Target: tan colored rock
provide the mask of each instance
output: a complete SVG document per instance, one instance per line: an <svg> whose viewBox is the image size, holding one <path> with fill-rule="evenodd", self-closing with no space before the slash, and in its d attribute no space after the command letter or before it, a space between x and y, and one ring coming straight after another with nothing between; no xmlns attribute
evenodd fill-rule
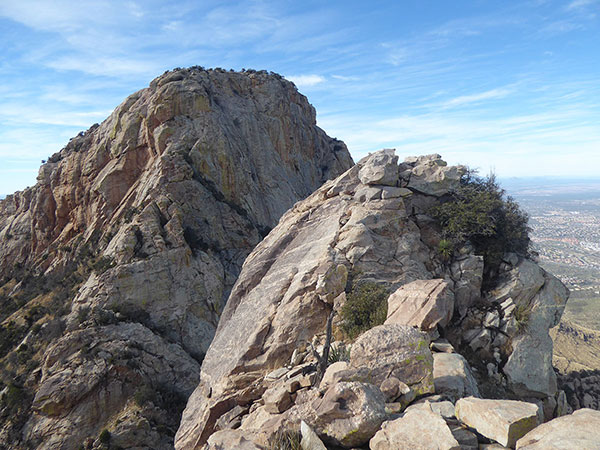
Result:
<svg viewBox="0 0 600 450"><path fill-rule="evenodd" d="M486 437L495 441L502 445L514 448L516 441L540 424L537 405L529 403L511 400L496 400L480 399L473 397L468 397L457 400L455 412L457 419Z"/></svg>
<svg viewBox="0 0 600 450"><path fill-rule="evenodd" d="M365 158L363 167L360 170L358 176L362 184L367 185L380 185L395 186L398 182L398 164L397 166L398 157L394 153L394 149L386 149L375 153Z"/></svg>
<svg viewBox="0 0 600 450"><path fill-rule="evenodd" d="M369 449L374 450L387 450L391 449L404 450L460 450L460 446L452 434L445 421L437 414L425 407L411 410L405 413L403 417L390 421L384 422L381 428L369 442Z"/></svg>
<svg viewBox="0 0 600 450"><path fill-rule="evenodd" d="M458 187L461 177L466 172L466 168L462 166L454 166L448 167L444 161L442 161L440 155L429 155L415 158L415 160L405 159L405 163L413 165L412 169L409 176L408 188L415 190L428 195L441 196Z"/></svg>
<svg viewBox="0 0 600 450"><path fill-rule="evenodd" d="M477 383L466 360L462 355L455 353L434 353L433 375L435 390L436 394L442 395L455 401L459 398L469 396L480 397Z"/></svg>
<svg viewBox="0 0 600 450"><path fill-rule="evenodd" d="M452 316L454 308L454 296L447 281L440 279L432 280L419 280L406 284L391 294L388 300L388 310L386 324L398 324L415 326L424 331L434 330L437 325L444 327L448 324Z"/></svg>
<svg viewBox="0 0 600 450"><path fill-rule="evenodd" d="M516 448L520 450L568 450L572 449L593 450L600 449L600 411L589 409L581 409L574 412L573 414L560 417L543 424L534 429L518 440Z"/></svg>
<svg viewBox="0 0 600 450"><path fill-rule="evenodd" d="M345 361L338 361L328 366L326 370L322 380L320 386L325 386L334 384L344 379L344 374L348 372L349 367L349 363Z"/></svg>
<svg viewBox="0 0 600 450"><path fill-rule="evenodd" d="M429 340L426 334L414 328L404 325L394 324L390 325L381 325L373 328L362 334L354 343L351 350L350 367L361 370L368 374L370 382L380 386L387 378L394 377L406 384L418 395L434 392L432 372L433 368L433 358L429 346Z"/></svg>
<svg viewBox="0 0 600 450"><path fill-rule="evenodd" d="M300 430L302 436L301 445L303 450L327 450L325 446L316 433L304 421L301 421Z"/></svg>
<svg viewBox="0 0 600 450"><path fill-rule="evenodd" d="M305 419L321 437L325 442L349 448L360 446L367 442L377 431L386 418L384 398L381 392L374 386L366 383L352 382L340 382L329 388L322 398L313 402L313 416Z"/></svg>
<svg viewBox="0 0 600 450"><path fill-rule="evenodd" d="M246 433L240 430L222 430L212 434L207 443L206 450L230 450L234 449L239 450L261 450L261 448L256 445L250 440L247 439Z"/></svg>
<svg viewBox="0 0 600 450"><path fill-rule="evenodd" d="M41 320L66 320L65 340L70 340L82 330L111 324L141 322L147 335L156 334L155 349L168 349L171 342L177 348L172 355L187 354L184 368L201 361L216 330L218 320L245 258L288 208L330 179L350 168L352 161L344 143L328 137L316 124L315 110L291 83L277 75L264 72L229 72L196 68L172 70L152 82L149 87L129 96L103 123L79 134L41 167L36 185L0 201L0 279L13 278L16 285L28 271L53 290L43 307L52 305L50 317ZM105 420L127 412L127 402L141 381L156 383L163 377L142 366L142 380L122 379L122 368L103 365L96 356L58 362L66 367L63 376L34 378L29 389L37 396L36 409L22 413L17 422L29 421L27 437L39 448L66 448L97 436L104 427L122 437L132 433ZM164 367L172 389L188 394L189 380L198 378L197 367L188 372ZM137 429L141 444L161 448L162 440L172 446L172 436L145 426ZM164 410L159 414L142 410L145 423L154 423L163 430L176 428L173 415ZM36 336L33 354L44 355L63 333ZM104 372L103 413L92 407L98 388L93 387L98 372ZM117 341L105 351L115 356L130 350L129 340L110 334ZM11 296L32 290L27 279ZM27 305L16 314L25 315L32 305ZM12 447L26 444L11 441Z"/></svg>

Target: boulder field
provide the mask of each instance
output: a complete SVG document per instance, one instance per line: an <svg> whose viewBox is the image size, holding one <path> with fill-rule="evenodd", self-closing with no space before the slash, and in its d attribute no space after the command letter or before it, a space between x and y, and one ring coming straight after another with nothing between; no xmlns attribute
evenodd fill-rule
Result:
<svg viewBox="0 0 600 450"><path fill-rule="evenodd" d="M406 158L400 164L394 150L388 149L373 153L290 209L266 238L248 256L227 303L201 368L200 383L188 401L175 442L176 449L273 448L295 439L307 448L435 449L484 448L513 448L546 421L556 435L567 433L568 421L553 418L568 412L564 392L558 390L552 363L552 342L547 331L558 324L569 294L563 284L528 258L512 253L505 253L493 280L484 286L484 260L467 244L449 258L440 251L441 226L431 215L432 208L448 199L451 192L458 188L466 167L449 167L438 154ZM356 285L383 286L387 292L387 315L380 324L351 339L340 330L344 322L339 316ZM585 415L591 432L599 441L597 416ZM326 353L338 355L324 365Z"/></svg>

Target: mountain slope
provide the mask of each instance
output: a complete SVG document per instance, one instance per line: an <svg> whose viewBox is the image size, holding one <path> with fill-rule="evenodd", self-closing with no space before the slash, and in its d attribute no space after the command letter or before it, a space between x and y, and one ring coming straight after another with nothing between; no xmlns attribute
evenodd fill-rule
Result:
<svg viewBox="0 0 600 450"><path fill-rule="evenodd" d="M3 385L0 443L9 449L27 445L37 448L77 448L87 439L96 439L103 428L109 428L114 445L170 448L183 402L198 382L199 365L216 329L219 315L246 256L290 206L351 166L352 160L343 142L330 138L316 126L315 110L291 83L274 74L250 71L241 73L194 68L171 71L154 80L149 87L130 96L103 122L78 135L41 167L36 186L0 201L0 339L1 377Z"/></svg>

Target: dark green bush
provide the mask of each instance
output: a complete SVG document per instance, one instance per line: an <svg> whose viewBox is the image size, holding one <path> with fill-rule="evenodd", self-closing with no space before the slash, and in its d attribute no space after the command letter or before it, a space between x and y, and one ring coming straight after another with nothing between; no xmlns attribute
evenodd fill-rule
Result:
<svg viewBox="0 0 600 450"><path fill-rule="evenodd" d="M342 321L341 330L352 340L365 331L384 322L387 315L387 301L389 294L385 287L373 282L365 282L355 284L347 296L346 302L343 306L340 313Z"/></svg>
<svg viewBox="0 0 600 450"><path fill-rule="evenodd" d="M488 278L500 264L502 255L507 252L513 252L523 256L529 255L530 238L529 237L528 216L510 196L506 196L504 191L497 182L493 174L486 177L478 177L471 170L461 181L461 186L451 194L449 200L433 208L429 213L440 222L444 239L448 241L455 248L469 242L473 245L476 253L484 256L485 272L484 276ZM445 245L443 251L447 254L449 245Z"/></svg>
<svg viewBox="0 0 600 450"><path fill-rule="evenodd" d="M111 434L107 429L103 429L100 434L99 437L99 439L100 443L104 444L108 444L110 442L111 438Z"/></svg>

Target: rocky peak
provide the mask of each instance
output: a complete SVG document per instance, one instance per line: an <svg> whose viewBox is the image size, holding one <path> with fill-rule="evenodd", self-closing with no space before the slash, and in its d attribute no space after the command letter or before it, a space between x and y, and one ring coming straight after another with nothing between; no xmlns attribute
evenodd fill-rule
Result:
<svg viewBox="0 0 600 450"><path fill-rule="evenodd" d="M329 137L316 126L315 110L291 83L276 74L259 71L230 72L195 67L167 72L128 98L103 122L76 136L41 166L36 185L0 201L0 281L2 333L2 384L16 387L23 396L23 407L13 420L4 421L0 442L25 442L38 448L77 448L87 438L97 438L102 428L110 428L115 444L170 448L177 417L177 399L185 398L198 381L199 365L215 331L220 313L247 254L276 224L286 209L353 165L344 143Z"/></svg>
<svg viewBox="0 0 600 450"><path fill-rule="evenodd" d="M243 437L258 448L267 448L280 428L295 433L307 424L325 444L350 448L370 443L371 448L401 448L400 442L422 442L423 436L405 434L425 418L445 436L442 448L459 448L458 441L478 438L461 427L458 412L442 413L448 405L436 405L437 414L417 412L398 418L409 403L426 400L432 403L469 396L506 397L522 401L499 400L497 415L509 417L499 430L486 424L472 426L492 440L511 444L540 423L542 409L549 419L558 412L556 378L551 364L552 343L547 330L558 323L569 293L560 281L523 256L506 253L491 290L482 288L484 261L468 244L450 256L440 252L441 226L431 215L432 208L444 202L459 186L467 168L447 165L438 154L407 158L400 164L393 150L384 150L368 156L286 212L278 224L247 258L220 320L218 330L202 364L201 381L188 402L175 442L177 449L215 448L229 436ZM367 331L354 341L342 333L344 322L333 316L333 349L351 348L347 361L330 365L320 385L318 371L330 334L326 330L332 313L343 311L360 286L383 287L389 295L384 323ZM314 380L293 382L301 374Z"/></svg>

